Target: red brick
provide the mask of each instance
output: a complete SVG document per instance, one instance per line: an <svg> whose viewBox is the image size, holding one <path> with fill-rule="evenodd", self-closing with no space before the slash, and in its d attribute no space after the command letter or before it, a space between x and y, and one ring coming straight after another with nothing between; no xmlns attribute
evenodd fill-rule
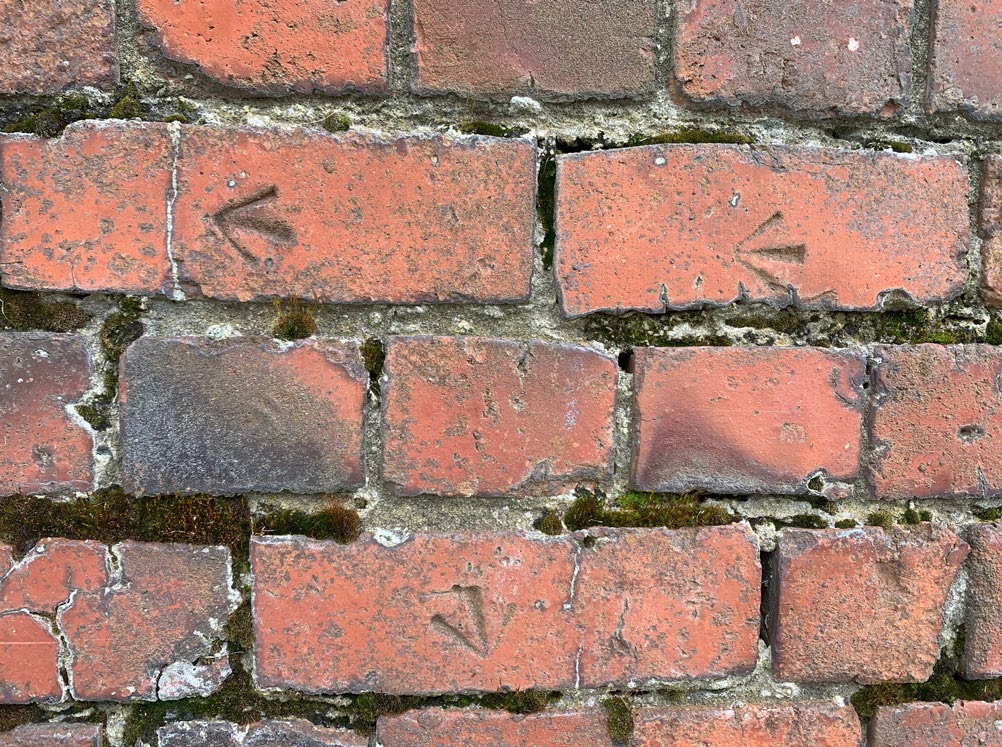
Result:
<svg viewBox="0 0 1002 747"><path fill-rule="evenodd" d="M108 585L107 549L102 543L59 539L41 539L23 560L0 580L0 609L5 610L25 609L31 612L53 615L58 606L68 601L73 591L90 592L97 591Z"/></svg>
<svg viewBox="0 0 1002 747"><path fill-rule="evenodd" d="M642 490L677 492L693 489L726 494L763 493L805 493L812 475L823 474L825 480L851 481L858 473L866 379L865 364L860 355L814 348L713 348L643 349L636 351L633 484ZM836 498L852 489L847 485L825 484L824 492Z"/></svg>
<svg viewBox="0 0 1002 747"><path fill-rule="evenodd" d="M56 702L62 700L63 692L59 674L59 643L51 631L51 624L46 620L23 611L0 613L0 704L9 704L39 702Z"/></svg>
<svg viewBox="0 0 1002 747"><path fill-rule="evenodd" d="M675 71L682 91L691 99L701 103L731 106L776 107L810 115L874 115L884 117L896 114L910 92L911 58L909 43L913 3L909 0L867 0L857 3L827 3L816 0L723 0L711 3L692 2L680 7L674 46Z"/></svg>
<svg viewBox="0 0 1002 747"><path fill-rule="evenodd" d="M77 89L87 86L110 88L118 82L117 48L113 2L106 0L0 0L0 93L54 94L69 88Z"/></svg>
<svg viewBox="0 0 1002 747"><path fill-rule="evenodd" d="M920 303L938 302L959 295L967 278L968 216L968 178L962 158L951 156L911 156L778 146L748 148L720 145L666 145L577 154L558 158L556 268L563 311L571 317L602 310L660 311L731 303L740 299L806 308L859 310L880 308L886 295L898 290Z"/></svg>
<svg viewBox="0 0 1002 747"><path fill-rule="evenodd" d="M928 90L928 107L930 111L964 111L978 118L998 120L1002 117L1002 50L998 42L1002 18L1002 7L990 0L938 0L934 17L933 43L930 48L930 66Z"/></svg>
<svg viewBox="0 0 1002 747"><path fill-rule="evenodd" d="M165 725L158 730L158 747L368 747L368 738L358 732L342 729L318 727L307 721L298 719L283 720L267 720L247 727L221 721L205 722L176 722Z"/></svg>
<svg viewBox="0 0 1002 747"><path fill-rule="evenodd" d="M916 702L893 707L880 708L870 724L869 735L871 747L902 747L906 745L920 747L1002 747L1002 730L998 727L1002 717L1002 702L958 702L952 705L937 703L922 703Z"/></svg>
<svg viewBox="0 0 1002 747"><path fill-rule="evenodd" d="M582 3L566 1L540 3L530 0L414 0L413 11L417 71L414 88L421 94L452 93L476 97L505 99L516 93L543 99L630 97L650 91L655 83L655 3L651 0L606 0L601 3Z"/></svg>
<svg viewBox="0 0 1002 747"><path fill-rule="evenodd" d="M3 448L0 452L0 495L19 493L40 493L90 489L92 485L92 438L88 431L75 423L66 408L78 401L89 387L90 359L83 338L74 335L0 332L0 385L3 391L2 420Z"/></svg>
<svg viewBox="0 0 1002 747"><path fill-rule="evenodd" d="M379 535L345 546L299 538L252 538L251 558L254 577L255 671L258 686L317 692L441 693L482 690L587 687L638 680L708 678L752 671L756 658L760 575L755 538L746 525L692 530L598 530L596 546L587 550L573 537L532 538L514 534L444 534L392 539Z"/></svg>
<svg viewBox="0 0 1002 747"><path fill-rule="evenodd" d="M174 252L186 292L213 298L244 301L294 296L338 303L387 302L517 302L528 298L533 248L535 148L531 141L484 138L404 137L388 140L351 134L334 137L319 130L281 131L187 127L182 132L174 226Z"/></svg>
<svg viewBox="0 0 1002 747"><path fill-rule="evenodd" d="M965 679L988 679L1002 676L1002 637L999 633L1002 627L1002 527L996 523L970 526L966 537L972 549L968 564L968 586L964 652L961 663Z"/></svg>
<svg viewBox="0 0 1002 747"><path fill-rule="evenodd" d="M368 381L356 342L304 341L289 345L256 338L233 338L221 342L200 338L144 338L131 345L122 357L120 395L124 485L135 494L181 493L237 494L248 491L263 492L323 493L362 486L364 480L361 463L364 397Z"/></svg>
<svg viewBox="0 0 1002 747"><path fill-rule="evenodd" d="M3 268L3 285L13 288L97 292L103 291L148 294L165 293L170 285L166 224L168 194L171 184L171 141L166 125L154 123L82 122L67 127L61 138L49 140L26 136L9 136L0 140L0 176L3 186L3 222L0 226L0 264Z"/></svg>
<svg viewBox="0 0 1002 747"><path fill-rule="evenodd" d="M641 709L635 713L634 747L775 747L859 747L862 737L859 719L851 706L838 706L829 702L808 702L795 704L751 705L740 707L682 707L667 709Z"/></svg>
<svg viewBox="0 0 1002 747"><path fill-rule="evenodd" d="M985 157L982 163L981 186L979 198L979 231L982 238L982 291L985 304L992 307L1002 308L1002 157L990 155Z"/></svg>
<svg viewBox="0 0 1002 747"><path fill-rule="evenodd" d="M79 723L81 724L35 724L18 726L10 732L0 735L0 747L102 747L103 730L100 725Z"/></svg>
<svg viewBox="0 0 1002 747"><path fill-rule="evenodd" d="M606 712L598 709L572 712L550 712L524 716L495 711L461 711L437 709L427 709L379 718L377 726L377 742L384 747L454 747L458 745L476 745L480 747L508 747L516 745L532 745L536 747L612 747L607 725L608 719Z"/></svg>
<svg viewBox="0 0 1002 747"><path fill-rule="evenodd" d="M915 527L890 529L864 528L845 530L785 530L778 541L776 573L779 589L773 598L769 623L773 649L774 673L780 679L807 682L857 682L863 684L887 681L920 682L930 677L939 652L938 642L946 594L970 548L954 534L935 525L925 524Z"/></svg>
<svg viewBox="0 0 1002 747"><path fill-rule="evenodd" d="M78 592L56 617L72 657L68 665L71 691L74 699L103 701L156 700L160 671L176 662L195 663L212 652L215 642L220 639L234 601L230 587L230 557L227 548L125 542L113 548L121 567L121 580L102 590Z"/></svg>
<svg viewBox="0 0 1002 747"><path fill-rule="evenodd" d="M372 93L385 90L388 82L388 0L363 0L333 3L309 0L274 5L266 0L234 3L229 0L204 0L178 3L173 0L136 0L136 10L140 22L156 30L156 40L165 55L174 60L197 65L202 73L220 82L260 93L317 92L334 93L352 90Z"/></svg>
<svg viewBox="0 0 1002 747"><path fill-rule="evenodd" d="M874 352L876 359L875 415L872 427L870 473L877 496L890 499L1002 495L1002 463L997 457L1002 444L1002 350L988 345L922 346L878 346Z"/></svg>
<svg viewBox="0 0 1002 747"><path fill-rule="evenodd" d="M398 494L480 495L487 496L553 493L583 482L606 484L611 478L616 366L611 358L596 351L573 345L478 338L413 337L392 339L388 346L383 393L384 448L383 475Z"/></svg>

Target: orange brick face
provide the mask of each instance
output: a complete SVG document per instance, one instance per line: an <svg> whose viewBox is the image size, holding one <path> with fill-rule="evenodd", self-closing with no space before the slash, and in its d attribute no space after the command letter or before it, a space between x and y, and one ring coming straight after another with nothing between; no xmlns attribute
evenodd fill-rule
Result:
<svg viewBox="0 0 1002 747"><path fill-rule="evenodd" d="M501 712L479 711L429 710L379 718L377 740L383 747L452 747L459 744L475 744L484 747L507 747L511 745L536 745L540 747L578 747L582 745L593 747L612 746L605 711L595 710L519 716Z"/></svg>
<svg viewBox="0 0 1002 747"><path fill-rule="evenodd" d="M958 702L951 706L940 703L912 703L880 709L870 728L870 744L874 747L889 747L908 744L920 745L996 745L1000 743L997 724L1002 715L1002 708L999 703L973 702Z"/></svg>
<svg viewBox="0 0 1002 747"><path fill-rule="evenodd" d="M203 74L219 82L261 93L316 92L333 93L351 90L375 93L385 90L388 79L388 0L345 0L337 3L297 0L277 7L265 0L235 3L218 0L181 0L138 0L135 7L140 21L155 30L158 44L168 58L196 65Z"/></svg>
<svg viewBox="0 0 1002 747"><path fill-rule="evenodd" d="M957 0L943 0L937 4L931 53L928 107L931 111L965 111L976 117L996 120L1002 117L1002 50L998 45L998 32L1002 19L1002 8L990 1L961 2Z"/></svg>
<svg viewBox="0 0 1002 747"><path fill-rule="evenodd" d="M997 582L1002 575L1002 526L995 524L984 524L971 527L966 536L972 550L969 562L968 597L965 630L965 644L961 665L967 679L988 679L1002 676L1002 639L998 636L999 627L1002 622L1002 586Z"/></svg>
<svg viewBox="0 0 1002 747"><path fill-rule="evenodd" d="M967 177L962 163L953 157L905 158L888 154L863 154L835 150L768 147L751 150L719 145L656 146L563 156L558 163L556 272L563 312L571 317L604 310L660 311L731 303L739 299L813 309L876 309L888 293L901 290L922 304L952 298L961 291L968 274L963 260L968 246Z"/></svg>

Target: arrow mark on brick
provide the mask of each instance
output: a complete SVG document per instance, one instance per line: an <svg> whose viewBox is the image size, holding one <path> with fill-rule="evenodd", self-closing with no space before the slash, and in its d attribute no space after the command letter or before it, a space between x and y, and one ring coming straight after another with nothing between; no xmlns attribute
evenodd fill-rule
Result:
<svg viewBox="0 0 1002 747"><path fill-rule="evenodd" d="M296 234L293 228L271 208L278 199L277 187L272 185L238 202L230 204L213 214L212 218L222 234L239 253L251 261L258 262L260 258L254 255L239 239L238 231L250 231L258 233L274 244L290 246L296 242Z"/></svg>

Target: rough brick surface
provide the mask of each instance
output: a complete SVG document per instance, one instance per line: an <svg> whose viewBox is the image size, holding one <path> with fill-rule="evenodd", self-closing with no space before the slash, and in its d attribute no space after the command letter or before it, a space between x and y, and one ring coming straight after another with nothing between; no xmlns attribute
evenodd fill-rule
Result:
<svg viewBox="0 0 1002 747"><path fill-rule="evenodd" d="M982 263L982 291L985 305L998 308L1002 307L1002 157L995 155L989 155L982 161L981 189L979 197L979 224L980 234L983 240L981 249Z"/></svg>
<svg viewBox="0 0 1002 747"><path fill-rule="evenodd" d="M10 704L36 702L55 702L61 700L63 693L59 675L59 643L51 631L51 625L46 619L21 611L0 613L0 704Z"/></svg>
<svg viewBox="0 0 1002 747"><path fill-rule="evenodd" d="M938 0L936 6L933 41L931 48L928 104L930 111L965 111L976 117L997 120L1002 118L1002 48L999 44L999 37L1002 32L1002 7L992 0Z"/></svg>
<svg viewBox="0 0 1002 747"><path fill-rule="evenodd" d="M999 728L999 723L1002 719L1002 702L958 702L951 706L940 703L912 703L879 709L869 728L870 746L877 747L927 746L932 747L1002 747L1002 732Z"/></svg>
<svg viewBox="0 0 1002 747"><path fill-rule="evenodd" d="M491 496L558 492L582 482L605 484L611 479L613 423L616 377L615 361L599 352L572 345L477 338L393 338L388 345L383 393L384 448L383 475L399 494L487 495Z"/></svg>
<svg viewBox="0 0 1002 747"><path fill-rule="evenodd" d="M195 64L204 74L223 83L249 89L255 93L319 92L334 93L347 90L382 92L388 82L388 0L353 0L330 3L316 0L299 0L276 6L266 0L234 3L229 0L136 0L136 11L141 22L155 29L157 41L167 58Z"/></svg>
<svg viewBox="0 0 1002 747"><path fill-rule="evenodd" d="M177 662L195 663L213 653L215 641L220 638L233 605L230 586L230 556L227 548L124 542L113 549L121 566L121 580L111 587L91 592L78 592L57 616L57 623L64 634L72 657L69 664L70 686L74 699L105 701L156 700L159 673ZM196 681L202 668L194 665L191 675ZM193 681L192 690L199 691L198 683Z"/></svg>
<svg viewBox="0 0 1002 747"><path fill-rule="evenodd" d="M142 338L128 348L122 359L120 392L124 482L128 490L141 494L192 493L236 494L247 491L267 492L322 493L360 486L363 481L361 463L364 392L368 382L356 342L303 342L287 345L255 338L238 338L217 342L202 338Z"/></svg>
<svg viewBox="0 0 1002 747"><path fill-rule="evenodd" d="M341 729L318 727L304 720L290 719L286 720L269 720L247 726L240 726L227 722L178 722L169 724L158 729L158 747L368 747L368 738L358 732Z"/></svg>
<svg viewBox="0 0 1002 747"><path fill-rule="evenodd" d="M635 713L634 747L776 747L859 747L862 737L859 719L851 706L838 706L829 702L809 702L800 704L754 705L733 708L711 707L681 707L669 709L641 709Z"/></svg>
<svg viewBox="0 0 1002 747"><path fill-rule="evenodd" d="M37 493L91 489L92 484L91 450L93 445L90 434L73 420L66 408L79 400L89 387L90 359L83 338L72 335L0 332L0 431L3 435L3 446L0 452L0 496L19 492Z"/></svg>
<svg viewBox="0 0 1002 747"><path fill-rule="evenodd" d="M103 729L100 725L88 724L34 724L18 726L8 733L0 734L0 747L101 747L103 743L102 738Z"/></svg>
<svg viewBox="0 0 1002 747"><path fill-rule="evenodd" d="M718 145L676 145L644 147L561 156L558 164L556 266L562 309L570 316L605 310L659 311L730 303L739 299L805 308L876 309L892 291L904 292L921 304L956 297L967 279L966 253L969 239L967 199L969 180L962 161L952 156L921 157L775 146L748 149Z"/></svg>
<svg viewBox="0 0 1002 747"><path fill-rule="evenodd" d="M0 137L0 172L3 221L0 225L0 264L4 286L16 288L79 291L104 291L153 294L164 292L170 284L166 223L168 193L171 183L171 139L165 124L111 122L80 122L67 128L60 139L47 140L26 136Z"/></svg>
<svg viewBox="0 0 1002 747"><path fill-rule="evenodd" d="M385 747L454 747L458 745L476 745L480 747L510 747L514 745L533 745L537 747L611 747L606 711L598 709L574 712L554 712L522 716L496 711L454 711L438 709L427 709L379 718L377 729L377 742Z"/></svg>
<svg viewBox="0 0 1002 747"><path fill-rule="evenodd" d="M108 584L107 550L103 543L60 539L41 539L29 552L24 559L10 570L0 581L0 609L5 610L25 609L31 612L53 615L57 607L67 601L73 592L93 592L101 589Z"/></svg>
<svg viewBox="0 0 1002 747"><path fill-rule="evenodd" d="M866 375L864 359L858 354L813 349L733 348L702 348L644 349L636 351L633 485L644 490L678 492L694 489L727 494L762 493L804 493L810 477L823 472L825 479L852 480L858 472ZM837 498L843 490L829 483L824 491Z"/></svg>
<svg viewBox="0 0 1002 747"><path fill-rule="evenodd" d="M910 88L911 58L909 39L913 3L908 0L866 0L856 3L826 3L815 0L723 0L719 2L693 2L681 4L674 47L675 70L683 92L697 102L732 106L775 107L816 115L894 115L906 98Z"/></svg>
<svg viewBox="0 0 1002 747"><path fill-rule="evenodd" d="M600 3L538 2L531 0L415 0L413 7L417 69L415 87L419 93L455 93L477 97L506 99L516 93L539 98L629 97L649 91L655 82L655 3L651 0L606 0Z"/></svg>
<svg viewBox="0 0 1002 747"><path fill-rule="evenodd" d="M250 300L294 296L338 303L383 302L524 301L528 296L533 247L535 148L531 142L485 138L402 137L391 141L354 135L333 137L319 130L279 131L185 127L182 133L174 227L174 256L179 262L185 291L225 300Z"/></svg>
<svg viewBox="0 0 1002 747"><path fill-rule="evenodd" d="M954 534L935 525L925 524L913 528L832 530L785 530L778 541L776 560L778 587L773 597L769 624L773 650L774 673L780 679L809 682L856 682L864 684L886 681L919 682L929 678L937 658L943 608L948 590L970 548Z"/></svg>
<svg viewBox="0 0 1002 747"><path fill-rule="evenodd" d="M968 563L969 572L964 651L961 664L966 679L988 679L1002 676L1002 637L999 633L1002 628L1002 526L995 524L983 524L970 527L966 536L972 550Z"/></svg>
<svg viewBox="0 0 1002 747"><path fill-rule="evenodd" d="M755 538L745 525L694 530L604 530L593 549L586 549L570 536L536 539L514 534L422 535L406 539L383 534L344 546L298 538L252 538L251 560L254 576L255 670L258 686L325 692L440 693L479 690L588 687L636 680L706 678L752 671L756 657L760 574Z"/></svg>
<svg viewBox="0 0 1002 747"><path fill-rule="evenodd" d="M69 88L89 86L109 88L118 81L117 48L115 30L114 4L109 0L0 0L0 93L53 94Z"/></svg>
<svg viewBox="0 0 1002 747"><path fill-rule="evenodd" d="M988 345L922 346L882 346L875 349L876 364L875 412L871 437L871 479L878 496L892 499L1002 495L1002 462L997 457L1002 444L1002 350Z"/></svg>

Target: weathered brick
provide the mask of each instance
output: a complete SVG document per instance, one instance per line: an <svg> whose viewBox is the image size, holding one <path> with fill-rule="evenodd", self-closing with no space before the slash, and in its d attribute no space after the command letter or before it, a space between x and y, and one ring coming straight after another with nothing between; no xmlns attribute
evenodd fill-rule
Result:
<svg viewBox="0 0 1002 747"><path fill-rule="evenodd" d="M411 337L392 339L388 344L383 392L384 449L382 474L399 494L483 495L488 496L551 493L584 482L604 484L611 480L616 361L596 351L573 345L479 338Z"/></svg>
<svg viewBox="0 0 1002 747"><path fill-rule="evenodd" d="M755 538L746 526L683 530L596 530L596 544L588 550L574 537L532 538L514 534L441 534L402 538L380 533L345 546L299 538L253 537L250 555L254 577L255 673L259 687L324 692L442 693L480 690L587 687L641 680L707 678L752 671L756 659L760 573Z"/></svg>
<svg viewBox="0 0 1002 747"><path fill-rule="evenodd" d="M682 91L691 99L701 103L730 106L777 107L810 115L872 115L887 117L897 113L910 91L911 57L909 42L913 4L910 0L867 0L853 4L820 2L816 0L723 0L710 3L692 1L680 6L674 48L675 71Z"/></svg>
<svg viewBox="0 0 1002 747"><path fill-rule="evenodd" d="M602 310L660 311L731 303L739 299L805 308L864 310L879 308L888 294L901 291L920 303L940 302L960 294L967 278L968 214L968 177L961 159L951 156L916 156L779 146L747 148L722 145L666 145L567 155L558 158L556 269L563 311L571 317Z"/></svg>
<svg viewBox="0 0 1002 747"><path fill-rule="evenodd" d="M90 359L83 338L74 335L7 332L0 334L0 385L4 394L1 402L3 447L0 451L0 496L21 492L38 493L91 489L92 484L92 438L87 430L77 424L67 411L67 407L80 399L89 387Z"/></svg>
<svg viewBox="0 0 1002 747"><path fill-rule="evenodd" d="M251 90L254 94L300 92L336 93L351 90L371 93L385 91L388 80L388 0L357 0L331 3L313 0L285 3L278 7L266 0L234 3L229 0L201 0L197 2L176 2L172 0L136 0L138 20L156 31L156 41L168 58L197 65L202 73L223 83Z"/></svg>
<svg viewBox="0 0 1002 747"><path fill-rule="evenodd" d="M650 91L655 83L655 3L651 0L607 0L602 3L549 2L541 3L530 0L414 0L413 10L417 71L414 88L421 94L452 93L476 97L506 99L516 93L544 99L630 97Z"/></svg>
<svg viewBox="0 0 1002 747"><path fill-rule="evenodd" d="M859 747L862 737L859 719L851 706L837 706L830 702L808 702L795 704L753 705L738 707L681 707L666 709L641 709L636 712L633 746L638 747L758 747L772 747L777 744L786 747Z"/></svg>
<svg viewBox="0 0 1002 747"><path fill-rule="evenodd" d="M876 363L875 412L872 426L870 472L876 495L890 499L1002 495L1002 462L997 458L1002 441L1002 350L988 345L922 346L880 346L875 349Z"/></svg>
<svg viewBox="0 0 1002 747"><path fill-rule="evenodd" d="M179 662L191 663L192 691L203 694L198 678L203 666L196 662L212 653L215 642L220 638L235 601L230 586L230 556L227 548L124 542L113 549L122 570L119 582L102 590L77 592L56 618L72 656L68 665L71 691L74 699L105 701L155 700L160 672Z"/></svg>
<svg viewBox="0 0 1002 747"><path fill-rule="evenodd" d="M677 492L693 489L727 494L764 493L805 493L812 476L823 475L823 480L852 481L858 471L866 380L865 362L860 355L814 348L705 348L643 349L636 351L633 485L643 490ZM834 499L849 489L826 481L822 490Z"/></svg>
<svg viewBox="0 0 1002 747"><path fill-rule="evenodd" d="M516 745L532 745L536 747L612 747L606 711L597 709L572 712L550 712L524 716L495 711L460 711L437 709L427 709L379 718L377 726L377 742L384 747L453 747L457 745L476 745L480 747L508 747Z"/></svg>
<svg viewBox="0 0 1002 747"><path fill-rule="evenodd" d="M99 725L79 723L80 724L35 724L18 726L10 732L0 735L0 747L101 747L103 743L103 728Z"/></svg>
<svg viewBox="0 0 1002 747"><path fill-rule="evenodd" d="M970 527L966 537L972 549L968 564L969 569L964 651L961 661L962 670L966 679L988 679L1002 676L1002 636L998 635L1002 627L1002 526L995 524L981 524Z"/></svg>
<svg viewBox="0 0 1002 747"><path fill-rule="evenodd" d="M268 720L248 726L240 726L224 721L206 722L176 722L168 724L158 730L158 747L368 747L368 738L358 732L342 729L318 727L307 721L298 719L283 720Z"/></svg>
<svg viewBox="0 0 1002 747"><path fill-rule="evenodd" d="M940 747L1002 747L1002 730L998 727L1002 717L1002 702L958 702L952 705L940 703L923 703L915 702L892 707L880 708L870 723L869 738L871 747L901 747L905 746Z"/></svg>
<svg viewBox="0 0 1002 747"><path fill-rule="evenodd" d="M773 650L774 673L781 679L808 682L856 682L864 684L886 681L919 682L928 679L937 659L943 607L948 590L970 548L954 534L933 524L907 528L832 530L785 530L777 542L776 571L779 586L773 597L769 624Z"/></svg>
<svg viewBox="0 0 1002 747"><path fill-rule="evenodd" d="M51 624L45 619L23 611L0 613L0 704L8 704L38 702L56 702L62 699L63 693L59 675L59 643L51 631Z"/></svg>
<svg viewBox="0 0 1002 747"><path fill-rule="evenodd" d="M54 614L57 607L67 601L74 591L89 592L100 590L108 584L107 551L103 543L60 539L43 539L38 541L25 558L8 572L0 581L0 610L25 609L34 613Z"/></svg>
<svg viewBox="0 0 1002 747"><path fill-rule="evenodd" d="M27 136L7 136L0 140L0 172L3 221L0 225L0 264L3 268L3 285L15 288L94 292L101 291L153 294L165 292L170 285L166 224L168 193L171 186L172 144L166 124L126 122L77 122L66 129L61 138L48 140Z"/></svg>
<svg viewBox="0 0 1002 747"><path fill-rule="evenodd" d="M388 140L351 134L334 137L319 130L281 131L187 127L182 132L173 236L182 282L187 293L220 299L245 301L294 296L341 303L383 302L517 302L528 298L533 248L535 147L530 141L487 138L404 137Z"/></svg>
<svg viewBox="0 0 1002 747"><path fill-rule="evenodd" d="M321 493L356 487L363 483L361 463L364 397L368 380L356 342L304 341L289 345L256 338L234 338L220 342L201 338L142 338L128 348L122 358L120 395L124 485L137 494L176 493L236 494L247 491L268 492Z"/></svg>
<svg viewBox="0 0 1002 747"><path fill-rule="evenodd" d="M991 0L938 0L934 17L933 42L930 49L930 65L928 91L928 107L930 111L963 111L977 118L997 120L1002 118L1002 49L998 42L1002 21L1002 7Z"/></svg>
<svg viewBox="0 0 1002 747"><path fill-rule="evenodd" d="M985 157L982 163L981 184L979 199L979 231L983 241L981 250L982 264L982 292L985 304L997 308L1002 307L1002 156L990 155Z"/></svg>
<svg viewBox="0 0 1002 747"><path fill-rule="evenodd" d="M118 81L117 49L113 3L109 0L0 0L0 93L54 94L69 88L79 89L85 86L112 88Z"/></svg>

